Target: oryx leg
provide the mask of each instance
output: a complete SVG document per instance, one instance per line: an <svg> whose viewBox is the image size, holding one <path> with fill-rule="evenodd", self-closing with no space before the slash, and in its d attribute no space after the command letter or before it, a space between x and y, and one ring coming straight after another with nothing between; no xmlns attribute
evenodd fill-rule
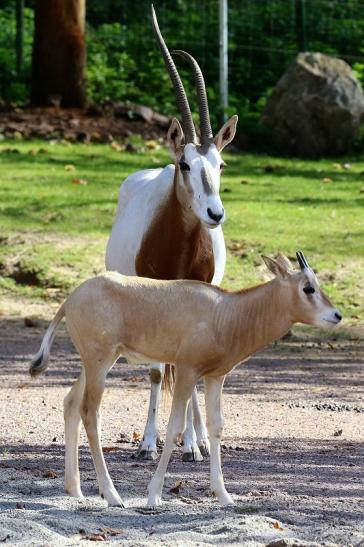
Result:
<svg viewBox="0 0 364 547"><path fill-rule="evenodd" d="M205 378L205 396L206 404L207 426L210 443L210 475L211 489L218 499L221 504L226 505L234 504L233 500L226 490L225 487L221 467L220 444L224 421L221 408L221 399L222 389L225 377L217 378Z"/></svg>
<svg viewBox="0 0 364 547"><path fill-rule="evenodd" d="M195 431L196 431L197 441L202 456L208 456L210 453L210 446L207 429L199 407L198 401L197 388L195 388L192 395L193 415Z"/></svg>
<svg viewBox="0 0 364 547"><path fill-rule="evenodd" d="M140 459L153 460L158 457L157 451L158 431L157 423L159 406L161 395L161 389L165 366L163 363L155 363L150 366L150 373L151 387L147 421L142 440L138 448L137 455Z"/></svg>
<svg viewBox="0 0 364 547"><path fill-rule="evenodd" d="M104 389L106 376L113 363L113 360L103 361L96 359L91 363L85 363L86 382L84 395L81 408L81 416L87 435L96 472L99 488L100 495L107 501L109 506L119 506L123 507L123 503L115 488L108 472L104 458L100 439L101 435L101 428L100 413L99 409Z"/></svg>
<svg viewBox="0 0 364 547"><path fill-rule="evenodd" d="M80 480L78 454L79 439L81 424L81 407L85 384L85 372L83 366L79 378L74 384L64 400L65 439L65 488L66 492L75 497L82 497L80 485Z"/></svg>
<svg viewBox="0 0 364 547"><path fill-rule="evenodd" d="M167 469L171 454L186 426L186 415L188 402L198 379L193 371L187 370L177 370L172 403L171 412L167 428L165 443L161 457L156 471L148 487L148 505L153 507L161 504L161 497L165 474Z"/></svg>

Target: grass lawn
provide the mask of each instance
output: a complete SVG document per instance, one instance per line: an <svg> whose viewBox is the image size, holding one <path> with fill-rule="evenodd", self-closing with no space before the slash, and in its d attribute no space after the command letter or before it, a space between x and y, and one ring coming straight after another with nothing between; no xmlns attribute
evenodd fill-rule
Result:
<svg viewBox="0 0 364 547"><path fill-rule="evenodd" d="M120 182L129 174L138 169L165 165L169 160L166 150L141 150L133 153L117 150L112 145L54 144L34 141L24 142L11 141L0 143L0 294L2 298L1 313L11 313L7 307L9 302L59 301L74 286L84 279L102 270L105 245L114 218ZM227 219L224 228L228 249L228 262L224 286L234 289L261 281L265 274L259 254L273 254L280 250L293 258L296 249L303 250L319 274L326 291L345 315L347 325L364 323L363 299L364 289L364 156L342 160L307 161L277 158L261 155L224 154L227 166L222 178L222 198L227 211ZM88 184L74 184L74 180L84 179Z"/></svg>

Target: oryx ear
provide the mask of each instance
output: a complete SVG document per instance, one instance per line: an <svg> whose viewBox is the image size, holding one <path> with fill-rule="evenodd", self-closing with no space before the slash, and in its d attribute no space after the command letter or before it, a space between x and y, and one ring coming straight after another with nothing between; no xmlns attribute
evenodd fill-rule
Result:
<svg viewBox="0 0 364 547"><path fill-rule="evenodd" d="M287 278L289 275L289 273L286 265L272 258L262 255L262 259L263 259L267 267L276 277L281 278Z"/></svg>
<svg viewBox="0 0 364 547"><path fill-rule="evenodd" d="M291 262L288 257L283 254L284 253L279 252L276 258L277 261L279 262L289 270L294 270L294 268Z"/></svg>
<svg viewBox="0 0 364 547"><path fill-rule="evenodd" d="M219 152L223 150L233 139L235 135L238 118L238 116L234 115L225 123L217 134L214 138L214 143Z"/></svg>
<svg viewBox="0 0 364 547"><path fill-rule="evenodd" d="M179 122L176 118L173 118L167 134L167 140L170 151L173 157L178 159L180 157L183 150L184 138L184 134L181 126Z"/></svg>

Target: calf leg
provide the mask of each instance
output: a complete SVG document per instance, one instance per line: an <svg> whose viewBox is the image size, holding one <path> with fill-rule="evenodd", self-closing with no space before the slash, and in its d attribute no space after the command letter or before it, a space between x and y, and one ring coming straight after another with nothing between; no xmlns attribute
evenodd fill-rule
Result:
<svg viewBox="0 0 364 547"><path fill-rule="evenodd" d="M93 370L91 366L87 367L85 362L86 376L86 386L82 404L81 413L82 420L85 427L95 467L101 497L105 498L109 506L119 506L123 507L123 503L113 484L107 469L103 454L100 440L101 432L100 414L99 409L104 389L106 375L110 367L99 361L97 363L98 368Z"/></svg>
<svg viewBox="0 0 364 547"><path fill-rule="evenodd" d="M187 405L197 381L197 377L193 372L184 370L179 372L177 369L173 396L171 412L167 428L165 444L157 469L148 487L148 505L153 507L161 504L161 497L165 474L173 450L175 446L186 426L186 417Z"/></svg>
<svg viewBox="0 0 364 547"><path fill-rule="evenodd" d="M137 455L140 459L149 460L153 460L157 458L157 449L158 431L157 426L158 412L161 395L161 387L164 373L165 365L161 363L156 363L150 366L150 370L151 388L147 421L142 440L138 448Z"/></svg>
<svg viewBox="0 0 364 547"><path fill-rule="evenodd" d="M81 421L81 414L80 414L82 398L84 393L85 381L85 370L82 368L80 376L67 395L64 400L65 439L65 489L71 496L82 497L82 493L80 487L80 479L78 457L78 450Z"/></svg>
<svg viewBox="0 0 364 547"><path fill-rule="evenodd" d="M221 396L224 377L218 378L205 378L205 395L206 403L207 425L211 447L210 450L210 473L211 489L218 499L221 504L226 505L234 504L233 500L226 490L225 487L221 467L220 444L223 427L223 417L221 409Z"/></svg>
<svg viewBox="0 0 364 547"><path fill-rule="evenodd" d="M183 452L182 461L202 461L203 457L200 451L199 447L197 443L197 437L196 432L194 427L193 412L192 397L188 403L187 412L186 428L182 436L183 442Z"/></svg>

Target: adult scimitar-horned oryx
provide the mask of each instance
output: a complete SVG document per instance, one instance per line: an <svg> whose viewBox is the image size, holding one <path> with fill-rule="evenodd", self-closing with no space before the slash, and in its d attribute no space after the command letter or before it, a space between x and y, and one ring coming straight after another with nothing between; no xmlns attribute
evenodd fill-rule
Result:
<svg viewBox="0 0 364 547"><path fill-rule="evenodd" d="M38 374L47 368L51 344L59 321L65 316L69 334L83 361L82 374L65 399L65 441L66 447L65 480L66 489L72 496L81 496L78 456L79 429L82 420L86 430L98 479L100 493L110 505L122 505L122 501L113 484L106 467L99 437L101 428L99 410L107 373L120 355L137 362L167 362L175 364L176 379L165 444L158 467L150 483L148 502L150 506L160 505L165 472L173 449L185 428L187 405L197 381L203 376L205 383L207 424L211 447L211 489L223 505L234 503L225 488L220 464L220 441L223 425L221 406L221 393L225 375L253 353L282 336L297 322L327 327L339 323L342 317L321 290L317 279L302 253L297 253L301 271L295 271L287 258L282 255L275 260L264 256L267 266L275 276L270 282L237 292L229 292L203 282L183 280L166 281L124 276L113 271L88 280L78 287L62 305L49 326L38 353L29 368L32 375Z"/></svg>
<svg viewBox="0 0 364 547"><path fill-rule="evenodd" d="M152 7L153 28L176 93L182 124L173 119L167 135L168 144L175 163L162 169L150 169L137 172L127 178L120 189L117 214L106 251L106 268L127 275L136 275L159 279L192 279L220 284L225 270L226 253L221 225L224 220L224 209L219 195L220 173L224 164L220 155L221 150L234 138L237 120L237 115L228 120L214 138L212 132L204 80L197 62L185 51L174 52L189 62L195 76L200 116L200 139L198 139L185 91L174 62L160 32L155 13ZM157 457L157 417L164 363L153 362L150 370L151 392L147 422L138 455L148 460ZM192 396L195 429L193 428L192 407L190 402L186 430L183 437L183 460L202 460L202 454L208 454L209 444L207 432L198 407L196 390Z"/></svg>

